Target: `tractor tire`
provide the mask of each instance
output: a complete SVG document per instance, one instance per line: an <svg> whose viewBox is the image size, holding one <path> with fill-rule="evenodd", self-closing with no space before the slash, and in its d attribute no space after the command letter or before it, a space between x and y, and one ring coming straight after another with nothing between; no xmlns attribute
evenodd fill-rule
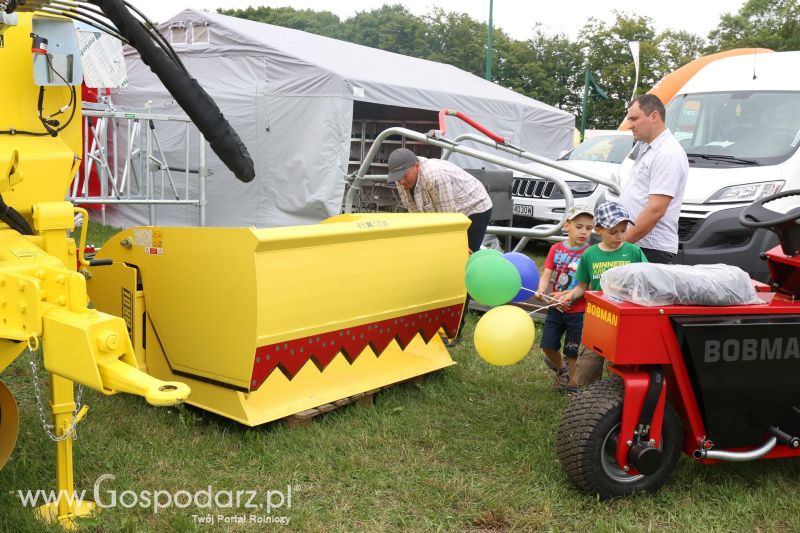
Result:
<svg viewBox="0 0 800 533"><path fill-rule="evenodd" d="M642 492L656 492L669 478L680 456L682 444L682 423L670 404L666 403L662 434L663 463L653 475L628 475L615 461L613 441L621 423L624 386L622 379L606 379L594 383L573 400L563 414L558 428L556 442L558 459L570 479L581 489L599 496L601 500L623 497Z"/></svg>

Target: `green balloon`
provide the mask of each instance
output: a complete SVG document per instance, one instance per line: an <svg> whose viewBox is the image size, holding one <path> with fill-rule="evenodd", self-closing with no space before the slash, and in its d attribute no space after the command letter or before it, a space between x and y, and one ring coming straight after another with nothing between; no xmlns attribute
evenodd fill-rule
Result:
<svg viewBox="0 0 800 533"><path fill-rule="evenodd" d="M470 255L466 264L467 269L475 261L483 257L496 256L503 256L502 252L494 249L490 249L481 249L475 252Z"/></svg>
<svg viewBox="0 0 800 533"><path fill-rule="evenodd" d="M519 272L515 266L501 255L487 255L477 259L467 268L465 282L469 294L479 303L490 306L502 305L512 300L520 290L522 284Z"/></svg>

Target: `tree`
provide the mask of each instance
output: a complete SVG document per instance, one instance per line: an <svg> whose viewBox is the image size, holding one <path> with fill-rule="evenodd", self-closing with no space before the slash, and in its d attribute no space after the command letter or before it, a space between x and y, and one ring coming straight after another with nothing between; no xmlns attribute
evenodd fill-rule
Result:
<svg viewBox="0 0 800 533"><path fill-rule="evenodd" d="M503 86L564 110L577 114L581 105L580 96L583 80L578 83L576 73L581 72L584 61L584 57L579 44L569 40L563 33L551 37L545 34L540 25L534 26L534 37L526 41L508 40L507 44L498 46L500 60L494 72L496 81Z"/></svg>
<svg viewBox="0 0 800 533"><path fill-rule="evenodd" d="M217 13L236 17L304 31L333 38L342 38L344 29L341 21L337 15L327 11L299 10L289 7L272 8L268 7L249 7L245 9L217 9Z"/></svg>
<svg viewBox="0 0 800 533"><path fill-rule="evenodd" d="M453 65L483 78L485 73L487 42L488 32L486 24L476 21L464 13L446 12L438 7L434 7L430 13L424 18L429 30L427 38L428 59ZM502 40L502 31L496 27L492 37Z"/></svg>
<svg viewBox="0 0 800 533"><path fill-rule="evenodd" d="M615 12L615 23L611 27L591 17L581 31L579 39L587 59L586 65L593 73L595 79L611 97L610 102L593 99L590 103L588 120L589 128L616 128L625 117L627 105L632 96L635 69L628 45L629 41L640 41L640 68L637 94L644 94L658 82L662 77L701 55L704 50L705 42L701 37L684 31L667 30L657 35L653 27L653 21L648 17Z"/></svg>
<svg viewBox="0 0 800 533"><path fill-rule="evenodd" d="M707 53L707 45L704 39L700 36L683 31L666 30L656 37L656 44L658 51L657 61L653 64L654 72L654 78L659 79L695 59Z"/></svg>
<svg viewBox="0 0 800 533"><path fill-rule="evenodd" d="M421 18L414 15L401 5L384 5L380 8L369 11L362 11L345 21L343 38L350 42L414 57L425 57L429 54L426 48L426 39L427 29Z"/></svg>
<svg viewBox="0 0 800 533"><path fill-rule="evenodd" d="M779 51L800 50L800 2L796 0L748 0L736 14L727 13L722 16L719 25L708 36L716 52L735 48L748 47L764 47Z"/></svg>
<svg viewBox="0 0 800 533"><path fill-rule="evenodd" d="M655 42L656 35L651 18L615 12L615 24L609 27L605 22L591 17L580 31L579 40L586 58L585 68L591 70L597 83L605 89L611 100L607 101L593 99L590 103L587 124L589 128L614 129L624 119L634 84L634 67L628 43L632 41L640 41L640 58L639 93L645 92L655 83L654 74L654 64L657 60L658 51ZM575 73L583 84L584 70Z"/></svg>

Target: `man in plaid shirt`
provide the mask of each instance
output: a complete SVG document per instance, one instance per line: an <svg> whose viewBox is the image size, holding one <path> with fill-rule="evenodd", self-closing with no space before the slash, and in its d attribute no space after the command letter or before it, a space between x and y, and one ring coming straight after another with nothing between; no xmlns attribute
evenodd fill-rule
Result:
<svg viewBox="0 0 800 533"><path fill-rule="evenodd" d="M483 184L474 177L449 161L438 159L419 158L408 149L401 148L393 151L388 158L388 183L397 183L397 190L404 205L411 213L460 212L472 220L467 232L469 250L473 252L480 249L491 216L492 202ZM470 300L469 294L465 303L457 336L446 342L446 346L453 347L459 344Z"/></svg>
<svg viewBox="0 0 800 533"><path fill-rule="evenodd" d="M472 221L468 231L468 244L471 251L477 251L480 247L491 217L492 205L489 195L481 182L471 175L449 161L418 157L408 149L400 148L390 154L388 162L388 183L397 183L397 190L404 205L411 213L454 212L461 212Z"/></svg>

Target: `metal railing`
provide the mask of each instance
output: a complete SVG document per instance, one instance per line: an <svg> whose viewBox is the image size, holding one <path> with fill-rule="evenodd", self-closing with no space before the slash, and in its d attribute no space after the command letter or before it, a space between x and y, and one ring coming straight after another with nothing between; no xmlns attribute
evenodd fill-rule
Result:
<svg viewBox="0 0 800 533"><path fill-rule="evenodd" d="M619 191L618 185L611 181L592 174L564 166L559 163L505 143L500 143L489 138L471 134L460 135L453 141L438 137L434 137L408 129L396 127L385 130L378 135L356 173L347 177L350 183L344 203L345 213L352 213L362 182L386 181L386 176L370 176L366 174L383 141L389 136L398 135L444 149L442 159L447 159L453 153L459 153L509 169L537 176L552 182L562 193L565 203L564 214L558 224L542 228L521 228L498 226L489 226L486 232L500 236L511 236L521 238L514 251L522 250L530 239L545 239L560 233L565 221L566 213L574 203L572 191L564 180L550 168L573 175L607 186L615 192ZM547 168L531 169L522 163L460 145L465 140L474 141L528 160L540 163Z"/></svg>
<svg viewBox="0 0 800 533"><path fill-rule="evenodd" d="M499 143L483 136L468 133L464 133L456 137L452 142L456 145L466 140L473 141L488 146L497 150L506 152L512 155L535 162L566 173L592 181L610 188L615 194L620 195L618 184L615 182L585 171L562 164L557 161L541 156L512 145L505 143ZM442 159L449 159L453 152L449 150L442 153ZM531 169L526 169L525 173L538 176L536 171ZM539 176L545 179L549 179L545 176Z"/></svg>
<svg viewBox="0 0 800 533"><path fill-rule="evenodd" d="M115 204L148 205L149 225L156 225L156 206L161 205L184 205L197 206L199 227L206 225L206 180L209 174L206 159L206 141L187 116L135 111L94 109L85 104L83 115L84 163L80 175L73 181L69 199L76 205L101 205L102 224L106 222L106 206ZM181 166L169 163L157 133L159 123L183 123L184 158Z"/></svg>

